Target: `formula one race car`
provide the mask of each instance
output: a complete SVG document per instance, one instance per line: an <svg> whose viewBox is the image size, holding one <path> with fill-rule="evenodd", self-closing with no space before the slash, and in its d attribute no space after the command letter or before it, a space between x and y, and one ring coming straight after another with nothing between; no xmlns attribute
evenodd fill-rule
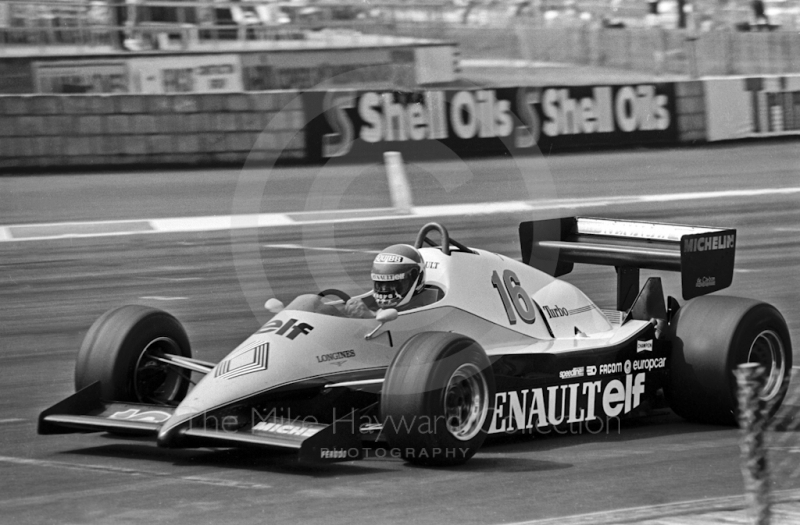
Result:
<svg viewBox="0 0 800 525"><path fill-rule="evenodd" d="M321 310L310 306L314 301L296 300L285 307L274 298L266 304L276 315L216 365L192 358L188 338L177 320L165 312L141 306L123 306L100 317L89 330L76 360L76 393L40 414L39 434L100 431L152 435L164 447L259 447L297 452L302 461L341 461L361 458L368 439L411 463L445 465L462 463L475 454L488 435L540 431L578 424L601 426L664 398L675 412L691 421L733 424L736 408L734 367L752 361L766 369L762 397L772 415L786 395L793 355L786 323L776 308L757 300L705 295L731 285L736 241L736 230L585 218L568 218L522 223L519 228L523 262L460 244L435 222L422 227L414 245L424 256L427 302L407 310L379 310L375 319L344 317L333 305L349 298L342 291L326 290L321 296L338 296ZM602 310L574 286L555 277L571 272L574 263L610 265L617 270L617 306ZM651 277L639 288L639 269L680 271L685 305L663 295L660 278ZM192 373L204 375L189 391Z"/></svg>

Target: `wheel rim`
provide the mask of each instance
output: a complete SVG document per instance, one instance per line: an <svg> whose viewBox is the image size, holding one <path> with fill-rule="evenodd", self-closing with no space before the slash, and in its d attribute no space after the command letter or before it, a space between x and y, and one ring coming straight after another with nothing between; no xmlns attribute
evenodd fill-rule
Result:
<svg viewBox="0 0 800 525"><path fill-rule="evenodd" d="M458 440L467 441L476 436L481 430L488 412L488 385L479 368L473 364L468 363L460 366L451 376L446 387L444 401L444 411L447 430Z"/></svg>
<svg viewBox="0 0 800 525"><path fill-rule="evenodd" d="M766 330L758 334L751 345L746 362L759 364L765 368L765 383L760 396L764 401L770 401L777 396L781 389L783 383L785 370L785 348L781 338L775 331Z"/></svg>
<svg viewBox="0 0 800 525"><path fill-rule="evenodd" d="M134 393L137 399L142 402L161 404L175 404L183 386L188 379L182 372L175 367L155 359L165 354L182 355L179 345L173 340L165 336L154 340L147 344L138 359L134 370L133 383Z"/></svg>

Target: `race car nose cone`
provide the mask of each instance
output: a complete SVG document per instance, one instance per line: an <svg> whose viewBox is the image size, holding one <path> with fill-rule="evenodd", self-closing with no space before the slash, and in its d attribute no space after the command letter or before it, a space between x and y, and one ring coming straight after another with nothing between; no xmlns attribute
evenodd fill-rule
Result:
<svg viewBox="0 0 800 525"><path fill-rule="evenodd" d="M157 439L157 444L159 447L170 448L179 448L183 439L187 424L191 418L190 414L183 417L174 417L165 423L165 424L160 430Z"/></svg>

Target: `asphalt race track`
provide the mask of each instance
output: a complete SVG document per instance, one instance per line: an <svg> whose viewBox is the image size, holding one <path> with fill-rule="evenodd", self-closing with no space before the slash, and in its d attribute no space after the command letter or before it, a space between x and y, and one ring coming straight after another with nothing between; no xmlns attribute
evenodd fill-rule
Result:
<svg viewBox="0 0 800 525"><path fill-rule="evenodd" d="M411 242L425 219L400 215L390 219L369 220L370 210L391 205L385 174L379 165L331 166L183 172L46 175L0 178L0 226L52 223L299 212L293 225L259 229L93 236L107 231L105 222L83 230L87 237L0 242L0 443L0 517L6 523L312 523L462 523L501 524L573 516L558 523L598 523L674 514L708 507L740 504L742 490L737 429L687 424L666 410L601 432L510 438L488 445L466 465L450 469L413 468L375 448L365 460L312 469L294 463L293 457L246 450L163 450L148 441L111 438L105 434L36 436L37 413L72 392L74 356L89 325L107 309L130 302L168 309L185 324L198 358L216 361L269 317L260 305L271 296L287 301L297 294L334 286L352 294L365 290L373 251L395 242ZM800 344L800 149L795 142L770 142L684 149L657 149L525 158L423 163L406 166L416 207L527 200L542 204L534 216L578 214L738 228L735 284L723 293L758 298L775 304L787 319L795 345ZM522 215L500 205L497 215L451 214L442 220L456 240L518 257L516 226ZM790 425L800 409L800 389L793 387L778 419L784 430L770 433L773 488L788 496L800 489L800 433ZM613 304L614 270L584 267L567 277L602 305ZM677 276L662 273L668 293L679 295ZM61 225L44 227L38 232L70 230Z"/></svg>

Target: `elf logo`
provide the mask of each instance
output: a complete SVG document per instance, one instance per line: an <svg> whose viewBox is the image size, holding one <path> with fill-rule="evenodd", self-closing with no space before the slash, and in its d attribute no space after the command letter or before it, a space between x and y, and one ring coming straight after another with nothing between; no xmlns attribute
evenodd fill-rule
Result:
<svg viewBox="0 0 800 525"><path fill-rule="evenodd" d="M275 320L270 321L263 326L257 333L259 334L270 333L274 332L277 335L286 336L288 339L293 340L300 334L307 334L315 328L307 323L297 323L297 319L292 318L287 321Z"/></svg>

